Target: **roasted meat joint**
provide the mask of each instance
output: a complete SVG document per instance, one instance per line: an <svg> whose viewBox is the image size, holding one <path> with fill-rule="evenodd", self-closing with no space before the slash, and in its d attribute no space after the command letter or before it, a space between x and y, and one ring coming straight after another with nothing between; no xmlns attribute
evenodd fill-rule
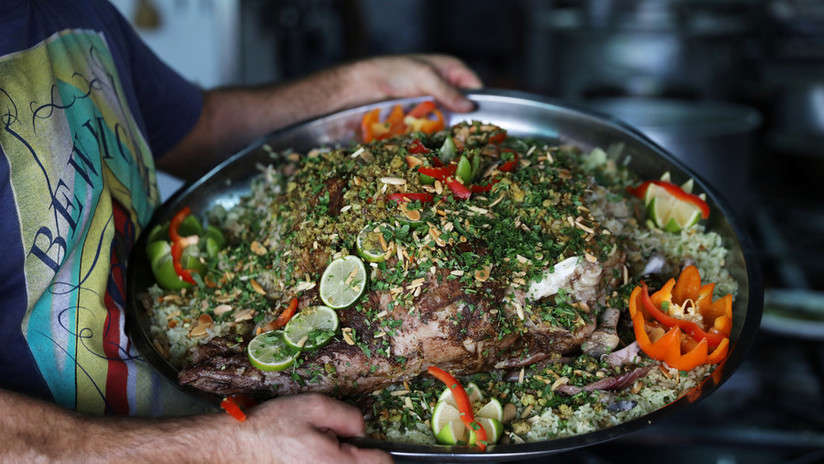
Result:
<svg viewBox="0 0 824 464"><path fill-rule="evenodd" d="M180 369L180 384L225 398L243 398L243 404L300 392L324 392L362 407L372 437L405 442L490 445L495 443L544 440L605 428L660 408L700 383L728 351L732 300L738 287L723 267L724 250L719 237L701 222L710 212L689 179L638 179L624 165L620 148L584 150L552 140L513 137L496 125L470 120L447 128L434 106L419 105L408 112L396 107L385 120L370 112L362 124L363 145L315 148L307 153L272 153L274 165L262 166L250 193L235 204L193 214L184 207L171 221L150 231L147 252L158 283L144 300L153 318L154 347ZM466 411L478 421L461 423Z"/></svg>

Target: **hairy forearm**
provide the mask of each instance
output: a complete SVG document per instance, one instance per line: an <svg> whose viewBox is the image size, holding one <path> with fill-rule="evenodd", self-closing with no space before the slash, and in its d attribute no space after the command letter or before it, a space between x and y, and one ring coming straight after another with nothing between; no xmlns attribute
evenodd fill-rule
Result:
<svg viewBox="0 0 824 464"><path fill-rule="evenodd" d="M252 88L228 88L205 92L203 111L194 129L166 156L157 164L160 169L185 178L194 176L256 139L276 130L305 119L351 106L368 98L366 93L368 89L358 90L360 86L352 85L354 74L351 66L342 66L314 74L304 79L271 86Z"/></svg>
<svg viewBox="0 0 824 464"><path fill-rule="evenodd" d="M229 450L214 445L221 442L232 444L233 440L220 436L221 430L232 430L231 418L225 415L214 415L156 420L146 419L103 417L88 417L68 411L54 405L5 391L0 391L0 406L4 412L0 417L0 462L167 462L171 463L228 461L228 454L221 459L220 452Z"/></svg>

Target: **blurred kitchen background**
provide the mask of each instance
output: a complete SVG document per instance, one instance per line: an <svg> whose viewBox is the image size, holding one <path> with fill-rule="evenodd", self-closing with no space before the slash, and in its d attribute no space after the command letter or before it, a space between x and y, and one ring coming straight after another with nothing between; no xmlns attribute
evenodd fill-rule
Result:
<svg viewBox="0 0 824 464"><path fill-rule="evenodd" d="M683 160L725 197L757 246L765 281L766 305L761 331L745 365L712 397L658 426L609 443L554 457L555 462L656 462L664 455L670 463L689 462L824 462L824 240L824 1L818 0L440 0L113 0L152 49L187 78L206 88L272 82L294 78L348 60L380 54L415 52L439 52L457 55L477 71L488 87L514 89L575 102L628 121ZM165 176L161 189L166 196L180 184Z"/></svg>

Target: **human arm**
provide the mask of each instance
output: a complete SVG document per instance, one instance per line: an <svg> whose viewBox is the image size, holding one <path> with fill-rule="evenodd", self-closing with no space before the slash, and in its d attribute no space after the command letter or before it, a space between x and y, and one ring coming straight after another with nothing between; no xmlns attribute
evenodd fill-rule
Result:
<svg viewBox="0 0 824 464"><path fill-rule="evenodd" d="M477 76L458 59L442 55L410 55L375 58L351 63L319 72L302 79L278 85L252 88L221 89L205 92L201 115L194 127L170 152L158 160L158 168L180 177L190 177L215 164L229 154L254 140L275 130L312 117L361 104L391 98L431 95L448 109L464 112L472 109L471 103L459 92L457 88L477 88L482 85Z"/></svg>
<svg viewBox="0 0 824 464"><path fill-rule="evenodd" d="M345 463L352 462L375 463L391 462L389 455L378 450L362 449L339 442L338 437L363 435L363 417L356 408L324 396L313 394L284 397L264 403L247 412L247 421L240 423L228 415L219 413L177 418L151 419L120 417L89 417L65 410L55 405L0 389L0 406L5 412L0 417L0 462L165 462L179 464L190 462L275 462L292 463L305 462L320 463L324 462Z"/></svg>

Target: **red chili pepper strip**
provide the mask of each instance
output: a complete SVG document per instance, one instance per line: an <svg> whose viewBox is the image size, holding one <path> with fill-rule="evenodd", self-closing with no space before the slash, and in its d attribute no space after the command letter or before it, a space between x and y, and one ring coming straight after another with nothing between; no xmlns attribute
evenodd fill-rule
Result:
<svg viewBox="0 0 824 464"><path fill-rule="evenodd" d="M646 283L641 282L642 290L640 294L640 299L645 311L661 323L668 327L672 327L677 326L695 340L700 341L705 338L709 343L710 347L717 347L725 337L718 334L710 333L706 332L693 322L672 317L664 313L654 305L649 295L649 291Z"/></svg>
<svg viewBox="0 0 824 464"><path fill-rule="evenodd" d="M436 109L436 104L432 101L424 101L419 104L407 113L407 115L416 118L423 118Z"/></svg>
<svg viewBox="0 0 824 464"><path fill-rule="evenodd" d="M485 429L479 423L475 421L472 405L468 395L465 390L457 380L452 375L441 369L435 366L429 366L427 372L445 384L450 390L454 398L463 423L471 430L476 433L476 442L482 451L486 448L487 437Z"/></svg>
<svg viewBox="0 0 824 464"><path fill-rule="evenodd" d="M220 405L226 412L240 422L244 422L246 419L246 415L235 402L232 397L227 397L222 400Z"/></svg>
<svg viewBox="0 0 824 464"><path fill-rule="evenodd" d="M686 192L678 186L669 182L656 180L647 181L635 188L628 187L627 189L630 194L643 199L649 186L653 184L663 188L678 200L685 201L692 204L700 209L702 214L702 218L707 219L710 213L710 209L706 202L697 196Z"/></svg>
<svg viewBox="0 0 824 464"><path fill-rule="evenodd" d="M428 167L422 166L418 168L418 173L426 175L432 177L439 180L443 180L455 174L457 168L457 164L452 163L451 164L443 167Z"/></svg>
<svg viewBox="0 0 824 464"><path fill-rule="evenodd" d="M486 192L491 190L494 185L498 183L502 179L494 179L487 184L483 185L472 185L470 188L473 193L481 193Z"/></svg>
<svg viewBox="0 0 824 464"><path fill-rule="evenodd" d="M472 190L468 187L461 183L455 179L446 179L446 184L448 185L452 192L457 198L465 200L470 198L472 194Z"/></svg>
<svg viewBox="0 0 824 464"><path fill-rule="evenodd" d="M272 324L272 330L277 330L285 326L295 313L298 305L298 298L293 298L290 302L288 306L278 317Z"/></svg>
<svg viewBox="0 0 824 464"><path fill-rule="evenodd" d="M387 196L389 200L398 202L405 201L419 201L422 203L428 203L433 201L434 197L433 195L425 193L392 193Z"/></svg>
<svg viewBox="0 0 824 464"><path fill-rule="evenodd" d="M411 154L427 154L431 152L431 150L424 146L422 142L418 139L414 139L407 148L407 151Z"/></svg>

